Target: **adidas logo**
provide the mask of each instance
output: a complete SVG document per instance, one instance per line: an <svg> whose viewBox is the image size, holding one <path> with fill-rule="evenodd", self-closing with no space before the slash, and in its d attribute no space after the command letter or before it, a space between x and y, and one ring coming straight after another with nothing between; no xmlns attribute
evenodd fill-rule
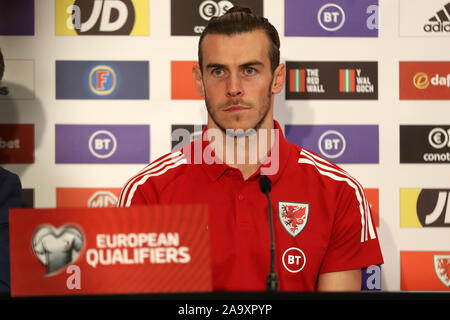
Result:
<svg viewBox="0 0 450 320"><path fill-rule="evenodd" d="M437 11L435 15L429 19L429 22L433 22L424 25L424 31L427 32L450 32L450 2L444 6L442 10Z"/></svg>

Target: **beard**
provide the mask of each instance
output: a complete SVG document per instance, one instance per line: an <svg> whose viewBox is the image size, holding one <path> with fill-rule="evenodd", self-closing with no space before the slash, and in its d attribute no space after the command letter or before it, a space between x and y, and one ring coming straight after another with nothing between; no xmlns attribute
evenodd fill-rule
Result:
<svg viewBox="0 0 450 320"><path fill-rule="evenodd" d="M205 91L205 103L208 113L210 117L218 128L225 134L236 138L248 136L252 134L257 132L266 119L269 113L270 109L270 100L272 95L271 90L272 85L270 85L268 90L267 96L263 100L260 107L262 107L258 111L258 118L255 124L251 125L247 128L230 128L226 126L226 124L217 117L216 112L220 112L220 110L224 109L230 106L239 104L248 106L255 107L254 103L238 98L231 99L229 102L220 105L214 110L211 105L206 90ZM241 121L242 116L238 114L234 116L234 120L237 122ZM272 84L272 80L270 83Z"/></svg>

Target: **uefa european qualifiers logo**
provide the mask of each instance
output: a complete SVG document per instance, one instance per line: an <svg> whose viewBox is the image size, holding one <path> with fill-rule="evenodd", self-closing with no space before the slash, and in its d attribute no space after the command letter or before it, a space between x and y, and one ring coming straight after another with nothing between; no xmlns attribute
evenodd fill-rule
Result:
<svg viewBox="0 0 450 320"><path fill-rule="evenodd" d="M66 269L66 273L71 274L68 278L66 283L67 289L81 289L80 273L80 268L74 264L77 261L84 246L85 238L82 230L79 226L71 225L64 225L59 228L47 224L37 227L32 237L31 246L34 255L45 268L45 273L44 277L52 277L61 273Z"/></svg>
<svg viewBox="0 0 450 320"><path fill-rule="evenodd" d="M286 99L378 99L378 77L377 62L327 62L287 61L286 64L288 72L287 82Z"/></svg>

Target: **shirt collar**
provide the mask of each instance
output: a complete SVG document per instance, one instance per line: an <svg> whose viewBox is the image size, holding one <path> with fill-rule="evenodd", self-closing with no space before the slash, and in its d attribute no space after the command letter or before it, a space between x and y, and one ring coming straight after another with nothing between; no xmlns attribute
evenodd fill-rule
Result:
<svg viewBox="0 0 450 320"><path fill-rule="evenodd" d="M273 184L280 178L280 177L287 164L290 153L289 143L285 138L278 122L274 120L274 126L276 137L275 143L272 148L271 152L266 160L261 166L248 180L257 178L261 175L267 175ZM193 155L191 158L194 164L202 164L202 167L212 181L216 181L228 170L238 170L227 165L219 158L215 156L214 152L211 147L206 134L207 126L205 126L202 134L202 138L193 142L192 146L194 149ZM195 152L196 150L200 151L200 143L202 152Z"/></svg>

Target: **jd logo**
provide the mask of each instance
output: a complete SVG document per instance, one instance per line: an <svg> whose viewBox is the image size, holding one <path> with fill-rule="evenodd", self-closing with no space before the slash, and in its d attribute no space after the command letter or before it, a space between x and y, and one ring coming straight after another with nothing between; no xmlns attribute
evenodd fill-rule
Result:
<svg viewBox="0 0 450 320"><path fill-rule="evenodd" d="M67 7L67 13L72 13L65 25L70 29L75 29L78 35L127 35L131 33L135 23L135 10L131 0L76 0L73 6Z"/></svg>
<svg viewBox="0 0 450 320"><path fill-rule="evenodd" d="M423 189L420 193L418 197L417 204L417 210L418 218L422 226L450 226L450 190L430 189Z"/></svg>

